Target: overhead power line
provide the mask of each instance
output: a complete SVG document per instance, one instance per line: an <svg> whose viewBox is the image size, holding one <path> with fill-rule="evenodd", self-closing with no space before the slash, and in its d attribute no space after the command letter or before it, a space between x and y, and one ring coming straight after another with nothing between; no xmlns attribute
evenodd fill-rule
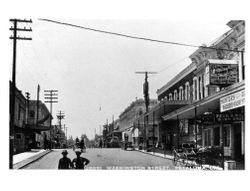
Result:
<svg viewBox="0 0 250 191"><path fill-rule="evenodd" d="M149 41L153 42L169 44L176 45L184 46L189 47L198 48L202 48L218 50L226 51L237 52L243 52L236 49L231 49L217 48L213 47L201 46L189 44L174 42L160 40L147 38L143 37L134 36L125 34L108 31L98 29L87 27L82 26L69 23L57 21L49 19L44 19L40 18L39 20L53 23L63 25L69 26L77 28L79 28L96 32L119 36L133 39Z"/></svg>

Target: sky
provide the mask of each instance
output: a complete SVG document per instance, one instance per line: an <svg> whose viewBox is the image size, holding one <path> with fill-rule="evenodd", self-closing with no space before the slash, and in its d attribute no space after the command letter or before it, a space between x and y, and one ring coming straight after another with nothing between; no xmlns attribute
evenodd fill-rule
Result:
<svg viewBox="0 0 250 191"><path fill-rule="evenodd" d="M38 83L41 87L40 98L44 102L44 89L58 89L58 103L53 105L53 124L57 124L56 114L60 110L65 112L65 119L61 122L68 127L68 135L75 137L85 133L89 138L93 138L96 128L96 133L100 133L100 127L108 121L112 122L112 114L116 120L122 111L133 101L137 98L143 98L142 86L144 81L144 76L135 74L136 71L153 71L159 73L149 76L149 90L150 98L157 99L156 91L170 80L185 67L192 62L188 57L197 49L193 48L180 46L132 39L95 32L47 22L33 18L33 23L28 25L32 27L32 32L20 32L20 36L32 36L32 41L18 41L17 50L17 68L16 85L23 93L30 92L31 99L36 99L36 90ZM55 19L55 20L87 27L130 35L167 41L183 43L196 45L209 44L221 35L230 29L226 24L229 20L198 21L184 20L180 21L168 20L76 20ZM9 51L12 52L12 43L10 40L9 45ZM11 64L10 66L10 78L11 80Z"/></svg>

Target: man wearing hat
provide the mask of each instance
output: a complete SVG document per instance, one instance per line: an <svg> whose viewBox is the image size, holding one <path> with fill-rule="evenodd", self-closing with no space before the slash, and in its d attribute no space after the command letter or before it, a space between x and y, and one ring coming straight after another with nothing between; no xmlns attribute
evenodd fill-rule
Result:
<svg viewBox="0 0 250 191"><path fill-rule="evenodd" d="M72 164L71 161L67 156L68 153L67 150L63 150L61 154L64 156L59 160L58 169L68 169L72 168Z"/></svg>
<svg viewBox="0 0 250 191"><path fill-rule="evenodd" d="M82 150L77 149L75 152L77 156L77 157L72 160L73 167L76 169L84 169L85 165L88 165L90 161L87 159L80 156L82 152L80 151Z"/></svg>

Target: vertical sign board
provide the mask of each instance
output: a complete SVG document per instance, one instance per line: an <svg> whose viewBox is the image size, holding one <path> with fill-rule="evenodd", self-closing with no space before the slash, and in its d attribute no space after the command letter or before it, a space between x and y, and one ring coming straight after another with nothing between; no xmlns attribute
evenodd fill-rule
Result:
<svg viewBox="0 0 250 191"><path fill-rule="evenodd" d="M237 82L238 80L238 66L235 60L221 60L209 59L207 65L205 69L204 76L204 85L212 85L227 86Z"/></svg>
<svg viewBox="0 0 250 191"><path fill-rule="evenodd" d="M204 77L204 86L206 86L210 84L210 71L209 66L208 64L205 68Z"/></svg>
<svg viewBox="0 0 250 191"><path fill-rule="evenodd" d="M222 98L220 98L220 112L224 112L230 110L241 107L245 105L245 89L240 91L224 97Z"/></svg>

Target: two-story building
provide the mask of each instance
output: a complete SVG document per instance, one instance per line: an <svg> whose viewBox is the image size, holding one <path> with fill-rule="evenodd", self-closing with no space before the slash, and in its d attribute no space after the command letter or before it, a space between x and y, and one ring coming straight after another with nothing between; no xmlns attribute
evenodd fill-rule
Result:
<svg viewBox="0 0 250 191"><path fill-rule="evenodd" d="M25 136L26 132L26 126L25 128L26 122L26 99L20 90L16 88L15 95L15 107L14 126L14 154L20 153L25 151L27 149L26 147L26 143L27 141ZM10 88L10 98L11 98L12 92ZM12 83L10 81L9 83L11 88L12 87Z"/></svg>
<svg viewBox="0 0 250 191"><path fill-rule="evenodd" d="M50 129L49 125L50 123L49 118L52 117L49 112L46 106L40 100L38 105L36 100L30 100L26 99L20 90L16 88L15 97L15 105L14 128L14 154L15 154L27 151L31 149L38 148L44 148L44 144L45 140L50 140L50 135L49 131ZM10 98L12 93L10 90ZM12 84L10 83L10 89ZM38 115L36 114L38 110Z"/></svg>
<svg viewBox="0 0 250 191"><path fill-rule="evenodd" d="M240 160L244 159L245 125L244 119L245 113L244 109L245 101L245 66L244 61L245 29L245 25L244 21L231 21L227 24L231 29L216 40L215 42L208 46L203 46L190 55L191 63L176 76L165 85L157 91L158 98L160 102L168 101L169 102L186 102L185 106L173 110L161 116L163 122L162 137L166 137L168 143L172 146L177 146L186 142L192 142L199 146L218 147L222 148L224 157Z"/></svg>
<svg viewBox="0 0 250 191"><path fill-rule="evenodd" d="M120 130L122 133L122 141L124 142L125 140L129 142L132 142L137 145L139 144L139 140L141 135L141 132L139 135L139 130L136 125L135 123L135 119L136 119L144 113L146 112L145 101L142 99L137 99L129 105L119 116L119 126ZM157 100L155 100L151 99L149 102L149 109L153 108L157 103Z"/></svg>
<svg viewBox="0 0 250 191"><path fill-rule="evenodd" d="M45 148L49 146L47 145L50 139L50 118L53 119L48 109L45 104L40 101L34 100L30 100L28 101L27 102L28 115L27 128L28 132L27 134L27 138L31 148Z"/></svg>

